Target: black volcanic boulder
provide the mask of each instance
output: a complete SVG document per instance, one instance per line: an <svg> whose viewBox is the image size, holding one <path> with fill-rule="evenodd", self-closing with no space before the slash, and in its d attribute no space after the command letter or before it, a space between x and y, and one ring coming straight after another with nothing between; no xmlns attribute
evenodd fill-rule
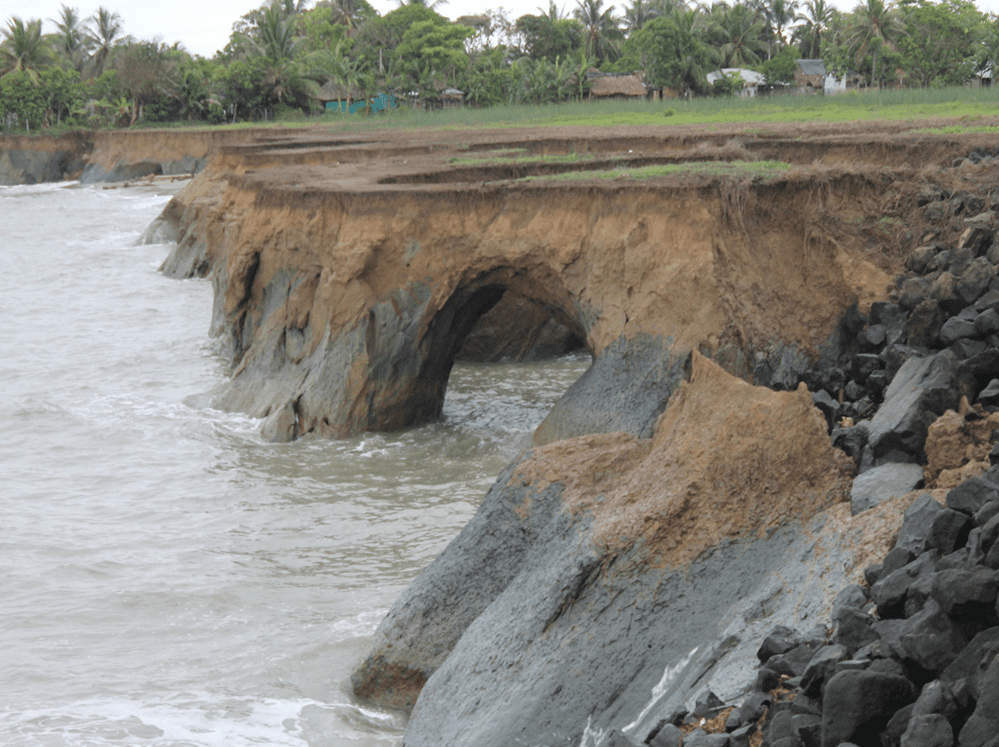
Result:
<svg viewBox="0 0 999 747"><path fill-rule="evenodd" d="M940 673L954 661L968 643L968 639L961 627L946 615L935 601L930 599L918 613L909 618L900 626L899 633L900 642L909 659L927 671Z"/></svg>
<svg viewBox="0 0 999 747"><path fill-rule="evenodd" d="M987 665L984 675L979 679L978 687L980 694L974 712L961 730L959 736L959 747L983 747L999 734L999 655L992 653L990 661L983 661L980 667Z"/></svg>
<svg viewBox="0 0 999 747"><path fill-rule="evenodd" d="M953 728L944 716L937 714L930 714L926 715L913 715L901 740L902 747L953 747L954 741Z"/></svg>
<svg viewBox="0 0 999 747"><path fill-rule="evenodd" d="M924 448L929 425L948 409L956 409L960 399L956 376L959 361L951 351L945 351L925 358L910 358L903 363L885 393L884 401L869 425L869 441L876 459L893 456L892 461L912 461L925 462Z"/></svg>
<svg viewBox="0 0 999 747"><path fill-rule="evenodd" d="M947 495L946 500L948 508L971 515L983 508L986 503L999 500L999 487L983 476L978 476L965 481L950 491Z"/></svg>
<svg viewBox="0 0 999 747"><path fill-rule="evenodd" d="M914 686L905 678L862 670L839 672L828 681L823 699L822 718L822 747L837 747L844 742L853 742L859 745L878 744L877 736L897 710L917 700Z"/></svg>
<svg viewBox="0 0 999 747"><path fill-rule="evenodd" d="M777 626L766 636L757 652L757 656L761 664L766 664L773 656L786 653L804 644L806 640L799 631L785 626Z"/></svg>
<svg viewBox="0 0 999 747"><path fill-rule="evenodd" d="M942 507L931 494L923 494L905 512L905 519L896 546L918 555L929 549L938 549L944 554L952 552L957 545L960 538L968 536L965 531L969 524L968 517L960 511Z"/></svg>

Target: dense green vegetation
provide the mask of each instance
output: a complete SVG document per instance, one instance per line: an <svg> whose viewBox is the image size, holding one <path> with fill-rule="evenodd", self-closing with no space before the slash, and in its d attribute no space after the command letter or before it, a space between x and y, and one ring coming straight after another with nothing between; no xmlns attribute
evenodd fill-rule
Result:
<svg viewBox="0 0 999 747"><path fill-rule="evenodd" d="M181 45L128 37L123 19L105 7L86 20L65 4L57 20L10 18L0 28L0 130L31 130L67 126L113 127L171 123L215 124L297 119L326 113L322 104L335 93L343 110L388 91L402 106L380 112L378 117L405 120L412 109L429 110L441 102L444 89L458 88L471 108L555 104L586 99L590 83L586 74L643 71L648 85L695 96L727 97L723 110L732 110L730 95L742 85L731 76L707 85L707 72L727 66L761 71L769 85L779 87L793 81L797 58L823 58L831 73L855 72L867 86L928 89L965 85L999 60L999 18L981 13L970 0L862 0L851 13L841 13L818 0L740 0L693 6L681 0L629 0L621 12L599 0L577 0L570 14L551 1L549 8L511 20L501 9L449 20L422 0L410 0L382 17L364 0L323 0L310 8L305 0L271 0L234 22L229 42L210 59L190 55ZM694 100L673 103L680 118L690 113ZM782 102L774 108L795 109L796 105ZM645 106L650 116L663 110ZM375 106L358 110L371 116Z"/></svg>

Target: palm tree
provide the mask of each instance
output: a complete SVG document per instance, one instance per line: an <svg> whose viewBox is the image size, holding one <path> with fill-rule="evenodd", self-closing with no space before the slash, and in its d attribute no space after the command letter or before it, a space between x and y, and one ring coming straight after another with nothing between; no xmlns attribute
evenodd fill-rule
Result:
<svg viewBox="0 0 999 747"><path fill-rule="evenodd" d="M710 17L696 9L686 7L679 3L672 12L673 21L681 31L687 32L696 38L703 41L705 35L710 29Z"/></svg>
<svg viewBox="0 0 999 747"><path fill-rule="evenodd" d="M798 4L797 0L767 0L764 10L771 32L777 44L786 46L785 28L795 20Z"/></svg>
<svg viewBox="0 0 999 747"><path fill-rule="evenodd" d="M617 52L615 41L620 38L621 34L618 24L618 20L613 14L614 5L603 11L603 0L577 0L578 7L574 10L574 16L583 24L586 41L585 47L588 55L604 59L608 59Z"/></svg>
<svg viewBox="0 0 999 747"><path fill-rule="evenodd" d="M272 0L272 7L276 7L282 12L285 18L305 11L309 0Z"/></svg>
<svg viewBox="0 0 999 747"><path fill-rule="evenodd" d="M80 18L76 9L63 4L60 10L60 15L58 20L51 19L58 29L58 47L78 72L82 72L90 42L90 36L87 28Z"/></svg>
<svg viewBox="0 0 999 747"><path fill-rule="evenodd" d="M20 17L14 16L7 21L7 28L0 31L5 37L0 44L0 78L14 73L25 72L36 84L38 80L37 70L46 67L50 59L50 50L41 38L41 19L36 19L25 22Z"/></svg>
<svg viewBox="0 0 999 747"><path fill-rule="evenodd" d="M365 11L364 6L357 2L357 0L332 0L330 5L332 13L331 19L333 23L341 23L347 27L347 35L351 37L357 25L365 19Z"/></svg>
<svg viewBox="0 0 999 747"><path fill-rule="evenodd" d="M763 40L763 24L754 11L745 5L737 4L729 8L714 6L712 27L710 32L715 41L720 53L722 67L746 67L758 63L768 47Z"/></svg>
<svg viewBox="0 0 999 747"><path fill-rule="evenodd" d="M91 19L94 24L94 30L89 37L96 48L89 61L94 77L98 77L104 70L110 58L114 44L121 39L123 27L120 16L116 13L100 6Z"/></svg>
<svg viewBox="0 0 999 747"><path fill-rule="evenodd" d="M565 6L563 5L561 11L557 6L554 0L551 0L547 12L538 5L537 9L542 17L547 17L551 23L561 20L565 20L568 16L565 12Z"/></svg>
<svg viewBox="0 0 999 747"><path fill-rule="evenodd" d="M625 6L623 19L626 31L630 33L639 29L649 21L658 16L658 10L647 0L631 0L631 6Z"/></svg>
<svg viewBox="0 0 999 747"><path fill-rule="evenodd" d="M448 4L449 0L434 0L431 2L428 0L399 0L400 7L407 5L418 5L433 10L441 6Z"/></svg>
<svg viewBox="0 0 999 747"><path fill-rule="evenodd" d="M579 96L579 100L583 101L585 92L584 87L586 83L586 73L592 64L593 60L587 57L585 49L580 49L577 69L576 73Z"/></svg>
<svg viewBox="0 0 999 747"><path fill-rule="evenodd" d="M830 23L832 11L826 5L825 0L807 0L804 4L805 13L800 13L795 17L801 24L803 44L807 39L807 46L802 46L800 50L803 55L814 59L822 56L822 36L828 29Z"/></svg>
<svg viewBox="0 0 999 747"><path fill-rule="evenodd" d="M280 5L274 4L264 9L263 13L258 22L257 44L258 50L262 55L273 61L279 61L293 58L300 41L294 36L294 25L284 13Z"/></svg>
<svg viewBox="0 0 999 747"><path fill-rule="evenodd" d="M883 45L894 46L894 41L906 33L901 20L893 7L884 0L866 0L856 6L854 13L856 24L848 40L851 48L855 50L855 62L859 66L869 53L873 53L872 76L872 86L877 80L877 52Z"/></svg>

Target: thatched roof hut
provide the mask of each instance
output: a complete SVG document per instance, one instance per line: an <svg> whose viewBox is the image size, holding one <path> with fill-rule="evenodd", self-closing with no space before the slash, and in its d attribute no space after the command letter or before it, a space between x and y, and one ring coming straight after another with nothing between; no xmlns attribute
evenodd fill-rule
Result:
<svg viewBox="0 0 999 747"><path fill-rule="evenodd" d="M331 80L325 83L320 89L317 98L322 103L346 101L348 97L348 91L347 86L335 83ZM351 88L349 92L349 96L351 100L364 99L364 93L359 89L355 88Z"/></svg>
<svg viewBox="0 0 999 747"><path fill-rule="evenodd" d="M632 74L588 74L590 85L590 99L599 98L623 98L627 99L644 98L648 93L639 73Z"/></svg>

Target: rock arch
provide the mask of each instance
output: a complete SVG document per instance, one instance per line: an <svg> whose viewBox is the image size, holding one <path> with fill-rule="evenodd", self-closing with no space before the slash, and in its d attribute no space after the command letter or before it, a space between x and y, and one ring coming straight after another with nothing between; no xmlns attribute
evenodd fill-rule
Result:
<svg viewBox="0 0 999 747"><path fill-rule="evenodd" d="M501 265L459 281L439 308L425 308L423 319L413 319L401 325L383 322L378 306L371 310L366 326L365 348L369 364L370 390L382 394L372 399L368 414L367 427L372 430L392 430L430 422L440 417L451 370L466 339L481 318L505 298L544 309L548 316L585 345L588 329L582 312L560 278L545 266L521 267ZM408 340L404 331L417 321L418 335ZM405 314L402 308L393 305L392 310ZM496 334L495 342L501 342L504 336Z"/></svg>

